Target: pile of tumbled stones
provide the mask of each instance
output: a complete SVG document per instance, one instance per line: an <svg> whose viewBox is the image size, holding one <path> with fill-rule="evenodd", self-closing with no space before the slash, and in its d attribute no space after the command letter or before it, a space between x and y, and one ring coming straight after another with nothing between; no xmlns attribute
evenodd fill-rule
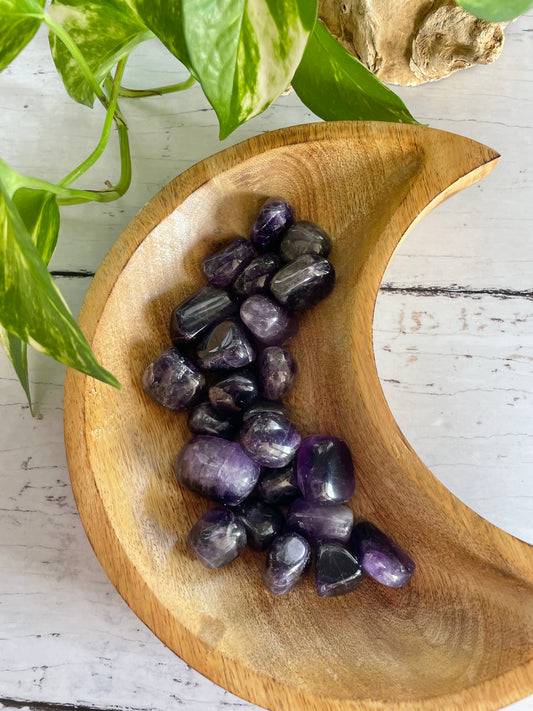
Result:
<svg viewBox="0 0 533 711"><path fill-rule="evenodd" d="M310 565L312 546L315 550L316 589L320 597L346 594L361 585L364 571L380 583L396 588L406 583L414 573L414 562L377 527L366 521L353 526L353 512L346 504L355 491L354 465L347 444L337 437L315 434L302 439L281 400L291 391L298 370L293 355L283 347L299 332L296 312L305 311L330 294L335 282L335 269L327 258L332 247L329 235L312 221L295 221L293 208L281 198L270 198L263 204L252 225L249 240L239 236L201 263L208 283L178 305L171 314L170 335L174 345L146 367L142 382L145 392L160 405L177 412L190 410L188 424L193 436L178 454L175 471L180 484L222 504L204 514L191 530L187 542L198 559L206 568L219 568L237 558L248 544L255 551L269 550L264 579L267 589L276 595L292 591Z"/></svg>

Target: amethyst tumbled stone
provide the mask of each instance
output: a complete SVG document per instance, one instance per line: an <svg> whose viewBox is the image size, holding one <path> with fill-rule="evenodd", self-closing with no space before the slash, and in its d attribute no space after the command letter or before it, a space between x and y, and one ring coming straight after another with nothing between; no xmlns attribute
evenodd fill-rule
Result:
<svg viewBox="0 0 533 711"><path fill-rule="evenodd" d="M203 402L194 407L190 414L188 420L188 426L191 431L196 434L203 434L221 437L231 439L235 434L238 428L238 424L232 416L224 415L214 410L210 403Z"/></svg>
<svg viewBox="0 0 533 711"><path fill-rule="evenodd" d="M301 438L294 424L284 416L276 413L263 412L256 415L245 422L241 428L240 439L243 447L249 456L260 465L272 468L278 468L286 466L294 456L299 447Z"/></svg>
<svg viewBox="0 0 533 711"><path fill-rule="evenodd" d="M295 360L290 352L278 346L271 346L263 350L259 355L257 364L261 391L266 398L273 400L279 400L285 397L291 389L296 378L297 372L297 365Z"/></svg>
<svg viewBox="0 0 533 711"><path fill-rule="evenodd" d="M294 212L291 206L287 202L280 198L272 197L265 202L260 209L252 225L250 235L251 241L258 251L263 252L276 248L283 232L294 223Z"/></svg>
<svg viewBox="0 0 533 711"><path fill-rule="evenodd" d="M346 503L354 493L355 485L354 468L350 452L345 442L339 438L319 435L312 435L303 439L297 457L297 470L298 484L304 497L308 500L319 504Z"/></svg>
<svg viewBox="0 0 533 711"><path fill-rule="evenodd" d="M276 469L267 468L263 468L256 488L257 494L262 501L271 504L286 504L301 496L301 492L297 485L296 479L295 460L285 467Z"/></svg>
<svg viewBox="0 0 533 711"><path fill-rule="evenodd" d="M316 584L317 592L320 597L327 597L344 595L354 590L360 586L363 580L363 570L358 560L340 543L333 541L318 541L315 567L316 571Z"/></svg>
<svg viewBox="0 0 533 711"><path fill-rule="evenodd" d="M253 247L249 240L240 237L235 239L222 249L203 259L202 264L202 269L210 284L216 287L226 287L230 285L252 260L255 255Z"/></svg>
<svg viewBox="0 0 533 711"><path fill-rule="evenodd" d="M273 253L266 253L257 257L242 271L233 284L233 291L238 297L243 298L257 294L264 294L269 293L269 285L273 276L279 269L281 265L281 261L277 255Z"/></svg>
<svg viewBox="0 0 533 711"><path fill-rule="evenodd" d="M207 333L197 353L197 357L200 367L206 370L230 370L243 367L251 363L255 358L255 352L242 326L234 320L226 320L218 324Z"/></svg>
<svg viewBox="0 0 533 711"><path fill-rule="evenodd" d="M245 528L229 509L218 507L206 512L192 528L188 534L187 541L189 546L202 564L207 568L214 569L224 566L240 555L245 549L247 540Z"/></svg>
<svg viewBox="0 0 533 711"><path fill-rule="evenodd" d="M236 312L238 307L225 290L209 286L204 286L180 303L172 312L170 323L170 336L175 345L192 341L209 326L228 317Z"/></svg>
<svg viewBox="0 0 533 711"><path fill-rule="evenodd" d="M321 539L334 540L344 543L349 541L353 523L353 511L343 504L333 504L326 506L308 501L300 498L293 501L289 509L287 521L288 527L301 533L314 543Z"/></svg>
<svg viewBox="0 0 533 711"><path fill-rule="evenodd" d="M244 411L243 416L243 421L246 422L256 415L263 412L279 414L287 418L289 417L289 412L287 407L280 402L261 398L258 398L253 404Z"/></svg>
<svg viewBox="0 0 533 711"><path fill-rule="evenodd" d="M185 357L175 348L169 348L148 365L144 372L142 379L142 385L145 392L157 403L170 410L178 412L191 408L199 399L205 387L205 378L195 365Z"/></svg>
<svg viewBox="0 0 533 711"><path fill-rule="evenodd" d="M354 527L351 540L351 548L358 558L365 572L381 584L395 588L403 586L411 579L416 567L414 561L395 543L384 533L370 522L361 522Z"/></svg>
<svg viewBox="0 0 533 711"><path fill-rule="evenodd" d="M285 594L293 590L300 581L310 562L311 549L307 540L299 534L292 532L288 532L275 538L270 549L263 578L265 585L270 592L277 595Z"/></svg>
<svg viewBox="0 0 533 711"><path fill-rule="evenodd" d="M308 309L330 294L334 286L335 280L335 270L333 266L326 258L313 254L303 254L295 260L287 264L275 274L270 284L270 290L279 303L289 310L304 311Z"/></svg>
<svg viewBox="0 0 533 711"><path fill-rule="evenodd" d="M290 341L298 332L299 326L297 318L282 307L272 299L263 295L254 295L244 301L240 309L240 315L243 322L258 340L267 345L283 345Z"/></svg>
<svg viewBox="0 0 533 711"><path fill-rule="evenodd" d="M237 371L230 374L217 382L209 388L209 399L211 404L218 412L222 413L233 414L241 412L252 404L257 397L258 393L258 387L254 375L246 371Z"/></svg>
<svg viewBox="0 0 533 711"><path fill-rule="evenodd" d="M248 543L252 549L259 551L263 551L268 548L276 536L280 534L284 526L285 521L282 513L276 508L261 501L255 501L247 500L233 509L235 515L245 527L248 539Z"/></svg>
<svg viewBox="0 0 533 711"><path fill-rule="evenodd" d="M259 477L261 467L248 456L239 443L212 436L198 435L184 445L177 458L175 470L179 483L196 492L231 506L239 505L252 491Z"/></svg>
<svg viewBox="0 0 533 711"><path fill-rule="evenodd" d="M309 253L316 254L323 257L327 257L331 250L331 240L328 234L321 228L313 222L305 221L299 221L287 230L282 239L279 249L280 254L283 261L288 262L294 260L303 254Z"/></svg>

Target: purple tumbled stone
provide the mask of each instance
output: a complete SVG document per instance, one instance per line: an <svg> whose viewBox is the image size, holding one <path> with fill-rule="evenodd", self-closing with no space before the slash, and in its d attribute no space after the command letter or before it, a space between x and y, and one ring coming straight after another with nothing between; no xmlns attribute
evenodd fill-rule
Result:
<svg viewBox="0 0 533 711"><path fill-rule="evenodd" d="M243 421L246 422L256 415L263 412L279 414L287 418L289 417L289 412L287 407L280 402L261 398L258 398L253 404L244 411L243 416Z"/></svg>
<svg viewBox="0 0 533 711"><path fill-rule="evenodd" d="M229 563L240 555L245 549L247 540L245 528L229 509L217 507L205 513L190 530L187 539L188 544L200 562L206 567L212 569L217 569Z"/></svg>
<svg viewBox="0 0 533 711"><path fill-rule="evenodd" d="M343 504L333 504L326 506L308 501L300 498L293 501L289 509L287 523L290 529L300 532L313 542L323 539L328 540L335 540L345 544L349 541L353 523L353 511Z"/></svg>
<svg viewBox="0 0 533 711"><path fill-rule="evenodd" d="M230 370L243 367L251 363L255 358L255 352L242 326L234 320L226 320L218 324L207 333L197 353L197 357L200 367L206 370Z"/></svg>
<svg viewBox="0 0 533 711"><path fill-rule="evenodd" d="M279 249L280 254L283 261L288 262L294 260L303 254L309 253L316 254L320 256L327 257L331 250L331 240L328 234L321 228L313 222L305 221L298 221L285 232L281 241Z"/></svg>
<svg viewBox="0 0 533 711"><path fill-rule="evenodd" d="M403 586L411 579L416 567L414 561L395 543L384 533L370 522L361 522L354 527L351 540L351 548L359 560L365 572L381 584L394 588Z"/></svg>
<svg viewBox="0 0 533 711"><path fill-rule="evenodd" d="M205 285L183 301L173 310L170 321L170 337L174 344L188 343L196 338L211 325L236 313L238 307L225 290Z"/></svg>
<svg viewBox="0 0 533 711"><path fill-rule="evenodd" d="M195 365L185 357L175 348L170 348L159 356L146 367L142 379L142 386L145 392L157 403L170 410L178 412L186 410L194 406L199 399L205 388L205 378Z"/></svg>
<svg viewBox="0 0 533 711"><path fill-rule="evenodd" d="M295 360L290 352L278 346L272 346L266 348L260 353L257 364L261 391L266 398L273 400L279 400L285 397L291 389L294 383L297 373L297 365Z"/></svg>
<svg viewBox="0 0 533 711"><path fill-rule="evenodd" d="M301 438L294 424L284 416L271 412L261 412L243 423L240 434L240 439L243 447L250 457L260 465L272 468L278 468L286 466L294 456L299 447Z"/></svg>
<svg viewBox="0 0 533 711"><path fill-rule="evenodd" d="M232 416L224 415L218 412L207 402L203 402L194 407L190 414L188 420L188 426L191 431L196 434L202 434L216 436L231 439L235 434L238 428L238 424Z"/></svg>
<svg viewBox="0 0 533 711"><path fill-rule="evenodd" d="M321 597L327 597L344 595L354 590L360 586L363 580L363 570L358 560L340 543L333 541L319 541L317 547L316 562L315 566L317 594Z"/></svg>
<svg viewBox="0 0 533 711"><path fill-rule="evenodd" d="M303 254L295 260L287 264L276 273L270 283L270 290L279 303L289 310L304 311L308 309L330 294L335 284L335 270L332 264L325 258L314 254Z"/></svg>
<svg viewBox="0 0 533 711"><path fill-rule="evenodd" d="M216 287L225 287L229 286L253 259L255 254L252 244L249 240L240 237L235 239L222 249L207 257L202 260L202 269L206 277L211 284Z"/></svg>
<svg viewBox="0 0 533 711"><path fill-rule="evenodd" d="M298 333L299 326L297 318L291 314L269 297L262 295L254 295L244 301L240 309L240 315L243 322L257 339L266 345L284 345Z"/></svg>
<svg viewBox="0 0 533 711"><path fill-rule="evenodd" d="M247 500L232 510L237 518L244 526L246 530L248 539L248 543L252 549L260 551L266 550L270 545L276 536L280 534L284 526L285 520L283 514L276 508L261 501L255 501Z"/></svg>
<svg viewBox="0 0 533 711"><path fill-rule="evenodd" d="M257 494L262 501L271 504L286 504L301 496L301 492L296 481L295 460L285 467L276 469L266 468L262 468L260 478L257 485Z"/></svg>
<svg viewBox="0 0 533 711"><path fill-rule="evenodd" d="M270 549L263 578L265 585L270 592L277 595L285 594L293 590L300 581L310 562L311 549L307 540L299 534L292 532L288 532L275 538Z"/></svg>
<svg viewBox="0 0 533 711"><path fill-rule="evenodd" d="M258 251L263 252L276 248L283 232L294 223L294 212L291 206L281 198L271 197L261 207L252 225L250 235L251 241Z"/></svg>
<svg viewBox="0 0 533 711"><path fill-rule="evenodd" d="M177 458L175 470L179 483L198 493L231 506L239 505L252 491L259 477L260 467L246 453L238 442L232 442L215 436L197 435L183 446Z"/></svg>
<svg viewBox="0 0 533 711"><path fill-rule="evenodd" d="M217 382L209 388L209 400L214 409L221 413L233 414L241 412L248 407L256 400L258 393L258 388L256 380L252 373L245 370L232 373Z"/></svg>
<svg viewBox="0 0 533 711"><path fill-rule="evenodd" d="M233 292L237 297L242 298L257 294L265 294L269 293L269 285L273 276L279 269L281 265L281 261L277 255L273 253L266 253L257 257L242 271L233 284Z"/></svg>
<svg viewBox="0 0 533 711"><path fill-rule="evenodd" d="M298 484L305 499L321 504L344 503L350 499L354 492L355 488L354 468L350 452L345 442L339 438L319 435L312 435L303 439L297 457L297 470Z"/></svg>

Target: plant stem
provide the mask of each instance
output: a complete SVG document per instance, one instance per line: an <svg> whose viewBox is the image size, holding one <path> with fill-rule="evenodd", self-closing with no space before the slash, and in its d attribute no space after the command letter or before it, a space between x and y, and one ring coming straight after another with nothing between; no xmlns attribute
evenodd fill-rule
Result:
<svg viewBox="0 0 533 711"><path fill-rule="evenodd" d="M127 57L118 62L114 79L112 83L111 94L101 137L99 142L91 154L77 167L58 183L59 186L68 186L77 179L95 163L104 151L109 139L112 124L117 106L120 84L123 74Z"/></svg>
<svg viewBox="0 0 533 711"><path fill-rule="evenodd" d="M174 84L151 89L131 89L121 86L119 89L119 96L126 98L138 98L163 95L184 90L191 87L196 82L195 78L191 75L188 79L182 82Z"/></svg>

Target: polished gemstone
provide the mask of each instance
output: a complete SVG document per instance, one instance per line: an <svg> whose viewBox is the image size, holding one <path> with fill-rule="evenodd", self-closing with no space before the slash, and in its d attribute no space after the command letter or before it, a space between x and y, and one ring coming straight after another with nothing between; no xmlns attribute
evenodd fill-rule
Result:
<svg viewBox="0 0 533 711"><path fill-rule="evenodd" d="M276 469L266 468L262 468L260 477L256 488L257 494L262 501L271 504L286 504L301 496L301 492L297 484L295 459L290 464L285 467Z"/></svg>
<svg viewBox="0 0 533 711"><path fill-rule="evenodd" d="M212 569L217 569L229 563L239 556L245 549L247 540L246 531L243 525L229 509L218 507L207 511L191 529L187 538L188 545L202 564L206 567Z"/></svg>
<svg viewBox="0 0 533 711"><path fill-rule="evenodd" d="M243 298L257 294L265 294L269 293L269 285L273 276L279 269L281 265L281 261L277 255L273 253L266 253L257 257L242 271L233 284L233 291L238 297Z"/></svg>
<svg viewBox="0 0 533 711"><path fill-rule="evenodd" d="M226 287L232 284L239 275L250 263L254 259L255 253L252 245L249 240L240 237L235 239L223 248L207 257L202 260L202 268L204 273L210 284L216 287Z"/></svg>
<svg viewBox="0 0 533 711"><path fill-rule="evenodd" d="M252 404L257 397L258 393L258 386L255 378L251 372L245 371L237 371L231 373L211 386L209 389L209 400L214 409L221 413L225 413L229 414L241 412Z"/></svg>
<svg viewBox="0 0 533 711"><path fill-rule="evenodd" d="M238 442L232 442L218 437L203 435L197 435L187 442L181 450L176 461L175 471L179 483L196 492L231 506L239 504L251 493L259 477L260 467L246 453Z"/></svg>
<svg viewBox="0 0 533 711"><path fill-rule="evenodd" d="M258 340L265 345L284 345L297 334L299 327L298 321L295 315L290 313L271 298L263 295L254 295L245 300L242 304L240 310L240 315L243 322Z"/></svg>
<svg viewBox="0 0 533 711"><path fill-rule="evenodd" d="M335 437L319 435L312 435L303 439L297 457L297 471L298 483L304 497L309 501L325 504L347 502L354 493L355 485L354 468L349 448L343 440Z"/></svg>
<svg viewBox="0 0 533 711"><path fill-rule="evenodd" d="M147 366L142 377L142 385L144 390L153 400L167 409L179 412L193 407L200 398L205 388L205 379L203 375L193 363L181 354L177 348L170 348L157 357L154 361Z"/></svg>
<svg viewBox="0 0 533 711"><path fill-rule="evenodd" d="M243 327L236 320L225 320L212 328L206 335L197 353L198 363L204 370L230 370L243 367L251 363L255 358L255 352Z"/></svg>
<svg viewBox="0 0 533 711"><path fill-rule="evenodd" d="M248 544L255 550L262 551L268 548L276 536L280 534L284 526L285 521L282 513L276 508L261 501L246 500L241 504L233 509L235 515L245 527L248 538Z"/></svg>
<svg viewBox="0 0 533 711"><path fill-rule="evenodd" d="M280 402L259 398L253 402L253 404L244 411L243 416L243 421L246 422L257 414L265 412L279 414L287 418L289 417L288 408Z"/></svg>
<svg viewBox="0 0 533 711"><path fill-rule="evenodd" d="M331 240L328 234L324 230L314 223L309 221L298 221L284 233L279 248L279 252L283 261L288 262L294 260L303 254L315 254L323 257L327 257L331 250Z"/></svg>
<svg viewBox="0 0 533 711"><path fill-rule="evenodd" d="M290 529L300 532L313 542L323 539L328 540L334 540L344 543L349 541L353 523L353 511L343 504L333 504L326 506L308 501L301 498L293 501L289 509L287 523Z"/></svg>
<svg viewBox="0 0 533 711"><path fill-rule="evenodd" d="M278 468L286 466L294 456L300 444L300 436L294 424L284 416L274 413L262 412L247 420L241 428L240 438L242 445L250 457L260 465L272 468Z"/></svg>
<svg viewBox="0 0 533 711"><path fill-rule="evenodd" d="M290 352L278 346L266 347L259 355L257 364L261 391L266 398L273 400L279 400L285 397L291 389L296 378L297 372L297 365L295 360Z"/></svg>
<svg viewBox="0 0 533 711"><path fill-rule="evenodd" d="M316 584L317 592L320 597L340 596L350 592L359 587L363 580L363 570L358 560L340 543L333 541L319 541L317 546L316 563Z"/></svg>
<svg viewBox="0 0 533 711"><path fill-rule="evenodd" d="M238 306L225 290L211 286L204 286L180 303L172 312L170 323L170 336L175 345L192 341L211 325L237 312Z"/></svg>
<svg viewBox="0 0 533 711"><path fill-rule="evenodd" d="M202 434L216 436L230 439L234 437L238 428L238 424L233 417L221 414L214 409L209 402L203 402L195 406L190 413L188 420L189 429L196 434Z"/></svg>
<svg viewBox="0 0 533 711"><path fill-rule="evenodd" d="M258 251L267 251L276 248L283 232L294 223L294 212L291 206L281 198L271 197L261 207L252 225L250 236L252 242Z"/></svg>
<svg viewBox="0 0 533 711"><path fill-rule="evenodd" d="M411 579L416 567L414 561L395 543L384 533L370 522L361 522L354 527L351 540L351 547L354 553L358 558L365 572L381 584L394 588L403 586Z"/></svg>
<svg viewBox="0 0 533 711"><path fill-rule="evenodd" d="M334 286L335 280L335 271L333 265L326 259L314 254L304 254L282 267L274 276L270 284L270 290L277 300L285 307L290 310L303 311L308 309L330 294Z"/></svg>
<svg viewBox="0 0 533 711"><path fill-rule="evenodd" d="M308 541L299 534L292 532L287 532L275 538L270 548L263 580L266 587L272 594L281 595L292 591L300 581L310 562L311 550Z"/></svg>

